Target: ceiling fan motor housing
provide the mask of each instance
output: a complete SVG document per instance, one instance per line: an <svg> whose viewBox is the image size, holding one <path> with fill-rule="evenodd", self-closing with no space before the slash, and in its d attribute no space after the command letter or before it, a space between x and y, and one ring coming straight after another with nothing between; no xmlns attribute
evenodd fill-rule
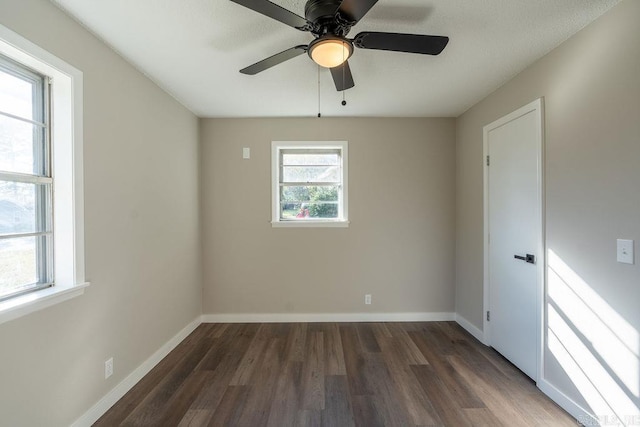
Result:
<svg viewBox="0 0 640 427"><path fill-rule="evenodd" d="M341 0L308 0L305 6L305 16L306 20L314 24L314 28L310 31L318 38L326 34L331 34L342 37L346 36L353 24L342 18L338 10L342 2Z"/></svg>

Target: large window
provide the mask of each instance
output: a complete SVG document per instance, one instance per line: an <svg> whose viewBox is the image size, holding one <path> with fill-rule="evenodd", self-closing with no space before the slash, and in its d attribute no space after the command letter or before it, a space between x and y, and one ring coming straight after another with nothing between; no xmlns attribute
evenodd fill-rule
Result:
<svg viewBox="0 0 640 427"><path fill-rule="evenodd" d="M50 169L48 86L45 77L0 55L0 301L19 294L51 286L53 279L52 244L52 181Z"/></svg>
<svg viewBox="0 0 640 427"><path fill-rule="evenodd" d="M0 24L0 323L4 322L82 294L88 284L84 280L83 173L82 132L82 72Z"/></svg>
<svg viewBox="0 0 640 427"><path fill-rule="evenodd" d="M347 226L347 142L272 142L272 177L273 181L272 198L272 225L277 226Z"/></svg>

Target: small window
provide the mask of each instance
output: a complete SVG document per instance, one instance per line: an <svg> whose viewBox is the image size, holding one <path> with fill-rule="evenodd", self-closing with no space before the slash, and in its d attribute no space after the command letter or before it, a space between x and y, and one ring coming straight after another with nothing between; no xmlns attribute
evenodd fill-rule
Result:
<svg viewBox="0 0 640 427"><path fill-rule="evenodd" d="M298 227L347 226L347 142L272 142L272 226L291 226Z"/></svg>
<svg viewBox="0 0 640 427"><path fill-rule="evenodd" d="M50 166L48 85L45 77L0 55L0 301L25 293L51 286L53 282L52 181Z"/></svg>

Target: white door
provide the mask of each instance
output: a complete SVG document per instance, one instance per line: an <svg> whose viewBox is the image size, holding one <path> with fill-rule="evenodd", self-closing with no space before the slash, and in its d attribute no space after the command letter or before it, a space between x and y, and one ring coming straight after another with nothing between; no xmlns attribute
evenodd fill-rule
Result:
<svg viewBox="0 0 640 427"><path fill-rule="evenodd" d="M489 163L486 167L485 196L488 218L486 237L488 248L487 260L488 278L488 318L485 323L490 332L489 341L492 346L530 377L537 381L540 352L543 265L541 176L542 144L542 100L538 100L485 127L485 149Z"/></svg>

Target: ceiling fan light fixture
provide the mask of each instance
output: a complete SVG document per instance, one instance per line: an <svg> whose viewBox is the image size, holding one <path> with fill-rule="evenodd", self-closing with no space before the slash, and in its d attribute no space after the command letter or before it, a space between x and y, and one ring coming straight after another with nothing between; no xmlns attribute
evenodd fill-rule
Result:
<svg viewBox="0 0 640 427"><path fill-rule="evenodd" d="M315 63L326 68L333 68L338 66L345 62L353 54L353 46L351 42L345 39L333 36L326 36L314 40L309 46L309 55Z"/></svg>

